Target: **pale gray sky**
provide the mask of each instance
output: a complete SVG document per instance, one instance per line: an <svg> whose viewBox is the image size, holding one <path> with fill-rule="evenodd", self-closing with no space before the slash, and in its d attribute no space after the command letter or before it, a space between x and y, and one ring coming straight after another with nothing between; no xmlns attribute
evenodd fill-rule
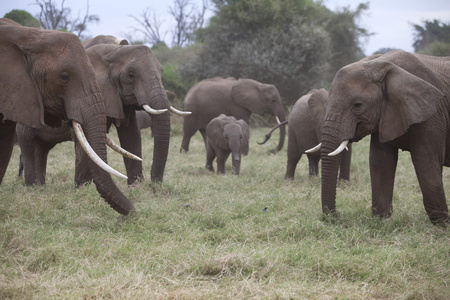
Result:
<svg viewBox="0 0 450 300"><path fill-rule="evenodd" d="M360 24L374 34L363 45L365 54L369 55L381 48L396 48L412 52L413 30L411 23L421 24L423 20L438 19L446 23L450 22L450 0L444 0L327 0L323 0L324 5L335 11L336 7L349 7L354 10L359 3L369 2L369 10L361 17ZM89 25L87 34L94 36L102 34L107 35L124 36L129 33L133 33L135 27L140 26L130 15L139 17L146 8L154 9L166 28L172 28L174 23L168 11L169 6L173 5L173 0L131 0L125 1L103 0L89 0L89 14L94 14L100 17L100 23ZM0 0L0 17L13 9L20 9L28 11L33 15L39 14L39 8L33 0ZM65 0L65 7L70 7L74 16L79 14L83 17L86 12L87 1L73 0ZM191 0L200 8L203 0ZM166 40L170 45L171 34L167 33ZM161 33L167 32L168 29L163 29ZM132 35L138 37L138 33Z"/></svg>

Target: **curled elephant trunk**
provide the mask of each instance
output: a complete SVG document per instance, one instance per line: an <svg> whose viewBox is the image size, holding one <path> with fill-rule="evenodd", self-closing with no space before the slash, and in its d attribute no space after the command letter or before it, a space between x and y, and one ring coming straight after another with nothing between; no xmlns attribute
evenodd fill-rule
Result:
<svg viewBox="0 0 450 300"><path fill-rule="evenodd" d="M81 107L83 123L81 124L86 140L101 161L107 164L106 133L106 116L103 112L105 111L103 102L99 100L96 96L92 96L90 99L86 99L86 104ZM127 199L115 184L109 173L100 167L90 158L88 161L88 168L98 192L113 209L124 215L128 215L135 211L133 204ZM79 127L78 125L73 126L75 127Z"/></svg>
<svg viewBox="0 0 450 300"><path fill-rule="evenodd" d="M284 125L288 124L288 121L280 122L278 116L277 119L278 125L277 125L270 130L270 132L265 135L265 140L262 142L256 142L261 145L262 145L266 143L270 138L273 132L277 129Z"/></svg>
<svg viewBox="0 0 450 300"><path fill-rule="evenodd" d="M286 131L286 126L281 126L280 129L280 136L278 145L276 149L276 151L280 151L283 147L285 139ZM277 117L279 118L280 125L284 123L286 120L283 111L283 113L278 115Z"/></svg>

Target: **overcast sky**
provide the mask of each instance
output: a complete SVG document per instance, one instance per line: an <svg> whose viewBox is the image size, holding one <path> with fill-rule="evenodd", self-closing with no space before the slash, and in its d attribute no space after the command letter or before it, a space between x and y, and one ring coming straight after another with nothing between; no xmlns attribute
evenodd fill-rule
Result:
<svg viewBox="0 0 450 300"><path fill-rule="evenodd" d="M444 0L334 0L323 0L323 4L333 11L338 7L350 7L353 11L359 3L369 2L369 10L361 17L360 25L375 34L363 43L363 50L367 56L381 48L396 48L412 52L413 30L411 23L420 24L425 20L438 19L446 23L450 23L450 0ZM130 15L138 17L148 8L152 9L163 22L165 28L173 28L174 21L168 11L169 6L173 6L173 0L131 0L125 1L103 0L89 0L89 14L97 15L100 19L99 24L89 24L87 35L94 36L102 34L107 35L123 36L130 34L137 39L140 35L133 29L140 26ZM0 0L0 17L14 9L26 10L34 16L39 13L40 9L33 0ZM65 0L65 7L72 8L72 16L85 16L88 0ZM165 29L161 33L166 32L166 42L170 45L171 34ZM191 0L200 9L203 0ZM55 0L60 4L60 0Z"/></svg>

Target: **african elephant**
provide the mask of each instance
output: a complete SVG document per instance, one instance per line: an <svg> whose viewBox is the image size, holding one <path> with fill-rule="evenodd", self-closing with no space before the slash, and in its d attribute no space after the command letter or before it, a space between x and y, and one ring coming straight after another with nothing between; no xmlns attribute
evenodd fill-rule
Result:
<svg viewBox="0 0 450 300"><path fill-rule="evenodd" d="M240 171L241 157L243 155L247 155L249 150L249 139L250 133L248 124L243 120L238 120L232 116L226 116L224 113L209 122L206 127L206 150L207 154L206 165L206 169L214 172L213 161L217 156L217 174L221 174L225 173L225 163L230 154L232 154L232 174L239 175Z"/></svg>
<svg viewBox="0 0 450 300"><path fill-rule="evenodd" d="M152 180L162 181L167 158L170 134L170 117L167 109L180 113L170 105L161 80L162 67L154 56L149 48L142 45L128 46L126 40L118 39L112 36L99 36L90 40L83 42L99 83L105 104L107 117L107 131L113 123L117 130L121 146L126 150L141 158L142 152L141 137L136 118L136 109L146 109L142 112L153 114L154 130L154 142L153 161L151 175ZM45 166L46 158L50 149L49 145L60 141L60 133L54 132L54 141L38 139L38 136L50 136L50 133L32 133L18 130L18 135L35 136L34 141L30 141L26 144L33 147L26 147L20 142L24 160L25 174L25 180L28 185L35 182L45 184ZM87 156L76 146L76 166L75 183L79 185L89 182L92 177L86 166ZM128 185L142 178L142 161L124 157L124 161L128 177ZM30 170L32 163L35 167L35 177L30 177L34 172L27 172L27 165ZM32 154L39 151L43 153L35 158Z"/></svg>
<svg viewBox="0 0 450 300"><path fill-rule="evenodd" d="M329 96L329 105L326 116L321 145L322 171L322 204L323 212L336 212L336 177L340 152L348 142L355 142L367 135L371 135L369 161L372 192L372 211L377 216L390 216L393 210L392 203L394 181L399 149L409 151L423 196L424 207L432 223L449 222L448 208L443 188L442 175L443 166L450 166L450 57L436 57L410 53L402 51L392 51L385 54L372 56L344 67L338 71L331 85Z"/></svg>
<svg viewBox="0 0 450 300"><path fill-rule="evenodd" d="M251 114L254 113L261 115L269 113L279 118L279 122L285 121L285 115L280 96L278 91L274 85L260 83L254 80L249 79L219 78L208 79L201 81L192 87L188 92L183 102L183 109L192 112L192 114L184 118L183 127L183 137L180 152L184 151L188 152L191 137L199 130L206 144L205 128L210 121L222 113L243 120L249 124ZM280 129L280 136L279 143L277 147L278 152L283 147L285 135L285 127Z"/></svg>
<svg viewBox="0 0 450 300"><path fill-rule="evenodd" d="M264 144L270 137L273 130L288 123L288 138L287 163L285 179L294 179L296 167L304 152L318 144L320 141L325 118L326 108L328 104L328 92L324 89L313 89L296 101L288 118L288 120L274 127L263 142L258 144ZM351 150L351 144L348 144L348 151L343 152L340 167L339 179L349 180L350 176ZM309 176L317 176L319 169L320 153L315 152L307 154L309 165Z"/></svg>
<svg viewBox="0 0 450 300"><path fill-rule="evenodd" d="M0 19L0 83L0 184L3 178L12 153L16 123L20 123L35 128L61 127L62 122L70 122L82 146L93 157L87 163L97 189L100 194L114 210L126 215L135 210L132 204L115 185L110 175L103 169L117 172L106 165L106 118L105 107L97 80L91 63L80 41L74 34L70 33L26 27L20 25L8 19ZM98 164L105 169L100 168Z"/></svg>

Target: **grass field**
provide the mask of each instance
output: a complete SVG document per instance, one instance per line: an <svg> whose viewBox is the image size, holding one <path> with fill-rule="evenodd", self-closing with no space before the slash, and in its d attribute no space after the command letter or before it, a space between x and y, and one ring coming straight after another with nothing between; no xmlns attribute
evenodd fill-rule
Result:
<svg viewBox="0 0 450 300"><path fill-rule="evenodd" d="M303 299L450 299L450 234L447 228L432 225L426 215L416 177L408 153L400 153L394 193L394 212L391 218L382 220L372 217L370 212L371 196L368 162L368 139L355 143L350 182L339 182L337 194L338 219L322 221L320 198L320 178L308 178L306 155L298 164L295 181L284 181L287 143L281 152L273 154L279 134L274 134L268 144L261 146L255 142L262 139L268 128L251 129L250 154L243 158L240 176L231 176L231 162L227 161L227 175L218 176L205 170L205 149L198 132L191 141L190 154L179 154L182 128L178 119L173 126L169 155L163 184L150 182L151 151L153 144L148 130L143 130L145 181L128 188L125 180L115 178L117 185L134 204L138 213L124 222L97 193L94 185L74 189L74 158L73 143L60 144L50 153L46 186L25 187L23 179L17 178L19 148L15 147L12 159L0 189L0 299L7 299ZM109 163L121 172L125 172L122 160L117 153L108 152ZM443 174L447 195L450 195L450 170L445 169Z"/></svg>

